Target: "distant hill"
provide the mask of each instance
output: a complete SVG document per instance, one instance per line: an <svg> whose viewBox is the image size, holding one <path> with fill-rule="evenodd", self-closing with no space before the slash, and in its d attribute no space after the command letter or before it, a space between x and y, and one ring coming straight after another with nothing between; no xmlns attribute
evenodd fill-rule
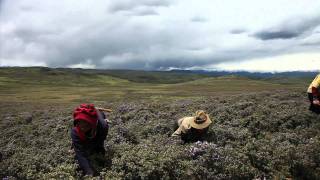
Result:
<svg viewBox="0 0 320 180"><path fill-rule="evenodd" d="M191 81L204 78L210 77L209 75L193 73L176 72L164 71L149 71L127 70L114 70L92 69L68 68L59 68L37 67L0 67L0 76L8 76L18 78L16 77L27 78L33 77L36 79L42 77L47 80L48 76L52 77L53 76L61 76L62 80L66 76L91 78L91 79L95 76L99 75L106 76L110 76L126 80L133 82L142 83L167 84L172 84Z"/></svg>
<svg viewBox="0 0 320 180"><path fill-rule="evenodd" d="M292 78L299 78L312 77L316 76L319 72L313 71L301 71L281 72L276 73L266 72L258 72L238 71L215 71L195 70L173 70L169 72L184 73L189 73L193 74L193 73L211 76L216 76L214 77L221 76L234 75L239 76L253 78L260 78L258 79L265 78L275 78L279 77Z"/></svg>
<svg viewBox="0 0 320 180"><path fill-rule="evenodd" d="M202 96L215 96L218 94L232 94L273 90L289 89L304 92L314 77L285 77L275 76L267 78L259 78L252 76L251 78L229 73L217 75L203 74L187 71L173 72L175 71L144 71L122 70L107 70L85 69L58 68L36 67L2 67L0 70L0 97L1 101L31 101L76 102L83 102L95 100L106 99L110 100L151 98L155 100L172 99L189 97L196 98Z"/></svg>
<svg viewBox="0 0 320 180"><path fill-rule="evenodd" d="M142 83L165 84L171 84L187 82L210 77L230 76L247 77L245 78L273 81L280 83L289 83L288 79L300 80L301 79L306 80L311 79L316 76L319 72L306 72L302 71L284 72L279 73L259 72L235 71L236 72L228 71L216 71L194 70L182 70L160 71L127 70L116 70L94 69L66 68L59 68L37 67L0 67L0 75L20 77L41 76L61 76L62 79L65 75L82 77L91 78L98 75L109 76L126 80L133 82Z"/></svg>
<svg viewBox="0 0 320 180"><path fill-rule="evenodd" d="M203 74L197 73L173 72L175 71L154 71L132 70L112 70L92 69L64 69L64 70L76 72L78 71L80 72L91 73L96 74L96 73L115 77L128 80L132 82L142 83L171 84L179 83L184 82L210 77L210 75ZM63 68L59 68L57 69L61 69Z"/></svg>

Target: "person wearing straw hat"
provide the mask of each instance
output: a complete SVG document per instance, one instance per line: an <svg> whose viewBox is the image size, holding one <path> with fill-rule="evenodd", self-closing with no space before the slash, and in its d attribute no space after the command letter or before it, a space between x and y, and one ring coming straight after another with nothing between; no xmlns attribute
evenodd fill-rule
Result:
<svg viewBox="0 0 320 180"><path fill-rule="evenodd" d="M202 141L205 137L207 133L209 125L213 122L212 121L209 117L210 116L204 112L206 111L198 110L200 111L196 111L196 113L194 117L185 117L178 120L177 123L179 127L178 128L171 136L175 137L180 136L183 141L185 142L189 142Z"/></svg>
<svg viewBox="0 0 320 180"><path fill-rule="evenodd" d="M312 82L309 87L307 91L308 95L308 98L310 102L310 105L309 110L318 114L320 114L320 74L318 74Z"/></svg>

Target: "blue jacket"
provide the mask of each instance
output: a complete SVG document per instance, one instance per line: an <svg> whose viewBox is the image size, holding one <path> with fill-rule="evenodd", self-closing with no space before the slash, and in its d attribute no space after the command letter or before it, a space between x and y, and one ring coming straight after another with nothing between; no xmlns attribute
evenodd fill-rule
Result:
<svg viewBox="0 0 320 180"><path fill-rule="evenodd" d="M105 116L103 112L98 111L98 122L96 131L96 135L94 138L90 139L87 138L85 142L81 141L75 129L76 128L72 128L71 133L72 142L72 146L75 152L75 156L79 164L81 169L83 170L86 175L92 175L94 174L94 170L91 165L89 158L88 160L89 155L96 153L104 153L105 151L104 146L104 142L108 133L108 125L105 120Z"/></svg>

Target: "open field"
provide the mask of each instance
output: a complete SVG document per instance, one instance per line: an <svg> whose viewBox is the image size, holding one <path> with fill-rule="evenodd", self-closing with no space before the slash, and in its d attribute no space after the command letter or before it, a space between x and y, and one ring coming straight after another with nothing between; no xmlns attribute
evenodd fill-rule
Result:
<svg viewBox="0 0 320 180"><path fill-rule="evenodd" d="M143 99L149 99L162 100L167 99L196 98L199 96L214 96L224 94L235 94L251 92L256 92L276 90L290 90L305 91L308 81L298 79L282 81L278 79L274 80L267 80L263 81L234 76L218 77L210 77L186 74L175 74L169 73L164 75L167 79L162 80L163 83L155 83L149 80L148 83L140 83L146 81L139 79L143 77L140 72L136 75L130 74L127 76L137 76L133 80L142 82L134 82L127 79L122 79L108 75L112 73L105 74L101 73L94 73L90 70L84 71L76 71L41 68L6 68L0 70L0 97L3 102L18 102L22 101L37 102L58 102L63 103L91 101L111 101ZM161 75L155 73L154 78L158 82ZM167 78L168 75L172 75L171 79ZM171 82L178 82L173 84Z"/></svg>
<svg viewBox="0 0 320 180"><path fill-rule="evenodd" d="M0 69L0 178L7 177L22 179L77 179L81 178L72 155L68 153L70 146L70 129L72 125L72 112L76 105L83 102L89 102L115 110L107 116L112 122L105 146L108 153L95 161L96 169L100 172L99 176L106 179L238 179L271 178L317 179L320 175L320 117L308 111L308 103L305 92L309 82L304 79L284 80L256 80L234 76L220 77L188 76L172 75L173 79L159 83L143 83L100 73L77 73L70 71L33 68L26 68L18 70L10 69ZM173 124L178 118L191 115L200 108L208 112L214 121L209 131L207 142L184 144L178 139L169 137L173 130Z"/></svg>

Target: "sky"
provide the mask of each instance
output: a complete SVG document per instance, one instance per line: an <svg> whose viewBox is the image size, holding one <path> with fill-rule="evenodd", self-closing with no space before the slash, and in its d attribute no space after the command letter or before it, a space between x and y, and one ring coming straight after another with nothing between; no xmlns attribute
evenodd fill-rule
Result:
<svg viewBox="0 0 320 180"><path fill-rule="evenodd" d="M240 70L273 72L278 71L320 71L320 0L314 0L173 0L79 0L0 0L0 66L37 66L83 68L159 70L182 69L227 70L236 71Z"/></svg>

